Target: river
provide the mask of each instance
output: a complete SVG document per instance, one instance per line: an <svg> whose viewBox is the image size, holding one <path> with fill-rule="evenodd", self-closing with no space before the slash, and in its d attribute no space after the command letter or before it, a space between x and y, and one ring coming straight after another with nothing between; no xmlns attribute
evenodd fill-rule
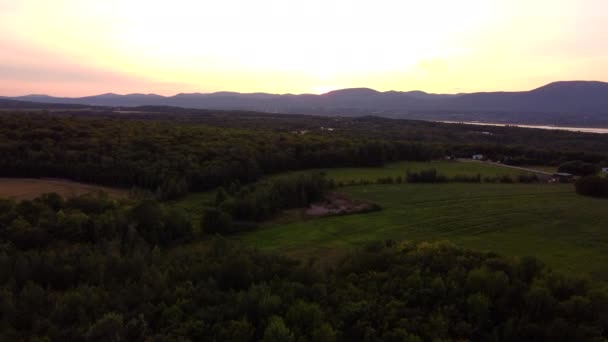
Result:
<svg viewBox="0 0 608 342"><path fill-rule="evenodd" d="M456 124L478 125L481 126L500 126L502 127L509 126L525 128L546 129L551 130L561 130L577 132L591 133L608 134L608 128L575 127L561 126L539 125L534 125L512 124L495 123L475 122L470 122L448 121L436 121L438 122Z"/></svg>

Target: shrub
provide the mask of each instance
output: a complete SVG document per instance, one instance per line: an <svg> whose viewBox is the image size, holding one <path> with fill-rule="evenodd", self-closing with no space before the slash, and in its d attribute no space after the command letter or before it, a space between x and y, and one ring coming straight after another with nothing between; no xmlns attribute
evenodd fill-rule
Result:
<svg viewBox="0 0 608 342"><path fill-rule="evenodd" d="M500 183L507 183L509 184L514 182L512 178L511 177L507 175L504 175L500 177L499 180Z"/></svg>
<svg viewBox="0 0 608 342"><path fill-rule="evenodd" d="M474 176L464 175L457 175L453 177L452 181L456 182L467 183L480 183L481 181L481 176L482 175L478 174Z"/></svg>
<svg viewBox="0 0 608 342"><path fill-rule="evenodd" d="M390 176L386 177L382 177L377 179L376 183L379 184L392 184L394 183L394 179Z"/></svg>
<svg viewBox="0 0 608 342"><path fill-rule="evenodd" d="M518 176L518 181L521 183L531 183L538 182L539 180L536 174L523 174Z"/></svg>
<svg viewBox="0 0 608 342"><path fill-rule="evenodd" d="M406 174L406 178L407 182L412 183L435 183L446 182L448 181L447 177L437 173L436 169L430 169L428 170L422 170L418 172L412 172L408 170Z"/></svg>
<svg viewBox="0 0 608 342"><path fill-rule="evenodd" d="M569 173L580 176L585 176L597 174L601 170L598 166L594 164L585 162L578 160L574 160L576 161L571 161L561 164L558 169L558 172Z"/></svg>
<svg viewBox="0 0 608 342"><path fill-rule="evenodd" d="M581 178L577 180L575 184L576 192L581 195L597 197L608 197L608 179L597 176L587 176Z"/></svg>
<svg viewBox="0 0 608 342"><path fill-rule="evenodd" d="M224 234L232 232L232 218L229 214L222 210L217 208L207 208L204 212L201 222L201 226L202 230L206 233L215 233Z"/></svg>

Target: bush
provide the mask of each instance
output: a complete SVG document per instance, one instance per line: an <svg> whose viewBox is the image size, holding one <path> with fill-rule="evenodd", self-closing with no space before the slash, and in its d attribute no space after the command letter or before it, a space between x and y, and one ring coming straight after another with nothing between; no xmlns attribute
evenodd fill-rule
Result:
<svg viewBox="0 0 608 342"><path fill-rule="evenodd" d="M382 177L377 179L376 183L379 184L393 184L395 182L393 178L394 177L389 176L387 177Z"/></svg>
<svg viewBox="0 0 608 342"><path fill-rule="evenodd" d="M220 209L216 208L207 208L204 212L202 217L201 224L202 231L213 234L217 233L221 234L232 233L232 219L231 215Z"/></svg>
<svg viewBox="0 0 608 342"><path fill-rule="evenodd" d="M578 160L574 160L576 161L571 161L561 164L558 169L558 172L569 173L580 176L585 176L597 174L601 170L598 166L594 164L585 162Z"/></svg>
<svg viewBox="0 0 608 342"><path fill-rule="evenodd" d="M437 173L436 169L430 169L428 170L422 170L418 172L412 172L408 170L406 174L406 179L408 183L439 183L448 181L447 177Z"/></svg>
<svg viewBox="0 0 608 342"><path fill-rule="evenodd" d="M480 183L481 181L481 176L482 175L478 174L474 176L464 175L458 175L454 176L452 180L453 182L468 183Z"/></svg>
<svg viewBox="0 0 608 342"><path fill-rule="evenodd" d="M514 183L513 179L509 176L508 175L504 175L499 178L499 182L502 183L511 184L509 183Z"/></svg>
<svg viewBox="0 0 608 342"><path fill-rule="evenodd" d="M521 183L531 183L538 182L539 180L536 174L523 174L518 176L518 181Z"/></svg>
<svg viewBox="0 0 608 342"><path fill-rule="evenodd" d="M576 192L581 195L597 197L608 197L608 179L597 176L587 176L581 178L577 180L575 184Z"/></svg>

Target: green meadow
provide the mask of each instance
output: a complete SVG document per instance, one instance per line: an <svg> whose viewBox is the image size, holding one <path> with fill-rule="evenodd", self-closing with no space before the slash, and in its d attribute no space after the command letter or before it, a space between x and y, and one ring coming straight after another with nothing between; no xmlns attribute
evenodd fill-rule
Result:
<svg viewBox="0 0 608 342"><path fill-rule="evenodd" d="M466 247L516 256L534 255L558 270L588 273L599 279L608 279L608 221L607 200L584 197L575 194L572 185L538 184L423 184L377 185L347 187L342 190L355 198L374 201L384 207L381 212L323 218L292 222L268 223L259 230L237 236L243 242L265 249L281 250L286 252L305 256L330 257L340 250L345 251L369 241L391 239L420 241L447 240Z"/></svg>
<svg viewBox="0 0 608 342"><path fill-rule="evenodd" d="M405 177L407 170L414 172L431 169L436 169L438 173L442 174L448 177L461 176L474 176L479 174L483 177L498 177L506 175L514 177L524 174L530 174L526 171L496 165L470 161L456 161L440 160L442 161L420 162L404 162L390 163L383 167L353 168L340 168L318 169L307 171L298 171L293 173L316 171L325 172L328 178L340 182L347 183L351 181L358 181L362 180L371 181L375 181L379 178L391 177L395 178L399 176Z"/></svg>
<svg viewBox="0 0 608 342"><path fill-rule="evenodd" d="M375 202L383 207L382 211L364 214L308 219L290 213L262 225L258 230L237 235L232 238L265 250L276 250L297 256L325 258L330 260L370 241L390 239L420 241L448 240L465 247L515 256L535 255L554 268L565 271L587 273L597 278L608 279L608 245L608 201L576 195L572 184L502 184L484 183L405 184L363 185L337 188L351 197ZM343 168L316 170L326 172L327 177L342 182L365 180L373 181L378 178L403 176L407 170L416 171L432 168L447 176L480 174L484 177L508 175L515 177L526 171L475 162L436 161L432 162L398 162L379 168ZM197 228L205 204L213 201L214 191L190 195L169 205L181 208L190 213Z"/></svg>
<svg viewBox="0 0 608 342"><path fill-rule="evenodd" d="M355 168L340 168L318 169L291 172L286 174L295 174L309 172L325 172L327 179L332 179L338 182L348 183L350 181L357 181L364 180L373 182L380 178L391 177L395 178L399 176L405 177L407 171L417 171L426 170L434 168L440 173L446 176L451 177L458 175L474 176L479 174L483 177L496 177L506 175L514 177L527 173L525 171L477 162L443 161L432 161L430 162L404 162L390 163L383 167ZM191 215L197 224L203 211L204 204L214 202L215 191L206 192L192 193L176 201L169 201L170 206L183 209ZM270 176L268 178L282 176L286 173Z"/></svg>

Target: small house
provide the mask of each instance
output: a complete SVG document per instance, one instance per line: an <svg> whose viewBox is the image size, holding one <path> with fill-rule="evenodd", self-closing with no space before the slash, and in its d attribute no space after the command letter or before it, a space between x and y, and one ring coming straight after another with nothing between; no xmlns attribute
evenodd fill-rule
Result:
<svg viewBox="0 0 608 342"><path fill-rule="evenodd" d="M472 156L472 159L475 160L482 160L484 159L484 155L480 154L476 154Z"/></svg>
<svg viewBox="0 0 608 342"><path fill-rule="evenodd" d="M558 172L560 173L555 173L553 174L551 179L553 182L566 183L570 182L574 179L574 175L569 173Z"/></svg>
<svg viewBox="0 0 608 342"><path fill-rule="evenodd" d="M601 170L602 173L604 174L608 174L608 167L603 167Z"/></svg>

